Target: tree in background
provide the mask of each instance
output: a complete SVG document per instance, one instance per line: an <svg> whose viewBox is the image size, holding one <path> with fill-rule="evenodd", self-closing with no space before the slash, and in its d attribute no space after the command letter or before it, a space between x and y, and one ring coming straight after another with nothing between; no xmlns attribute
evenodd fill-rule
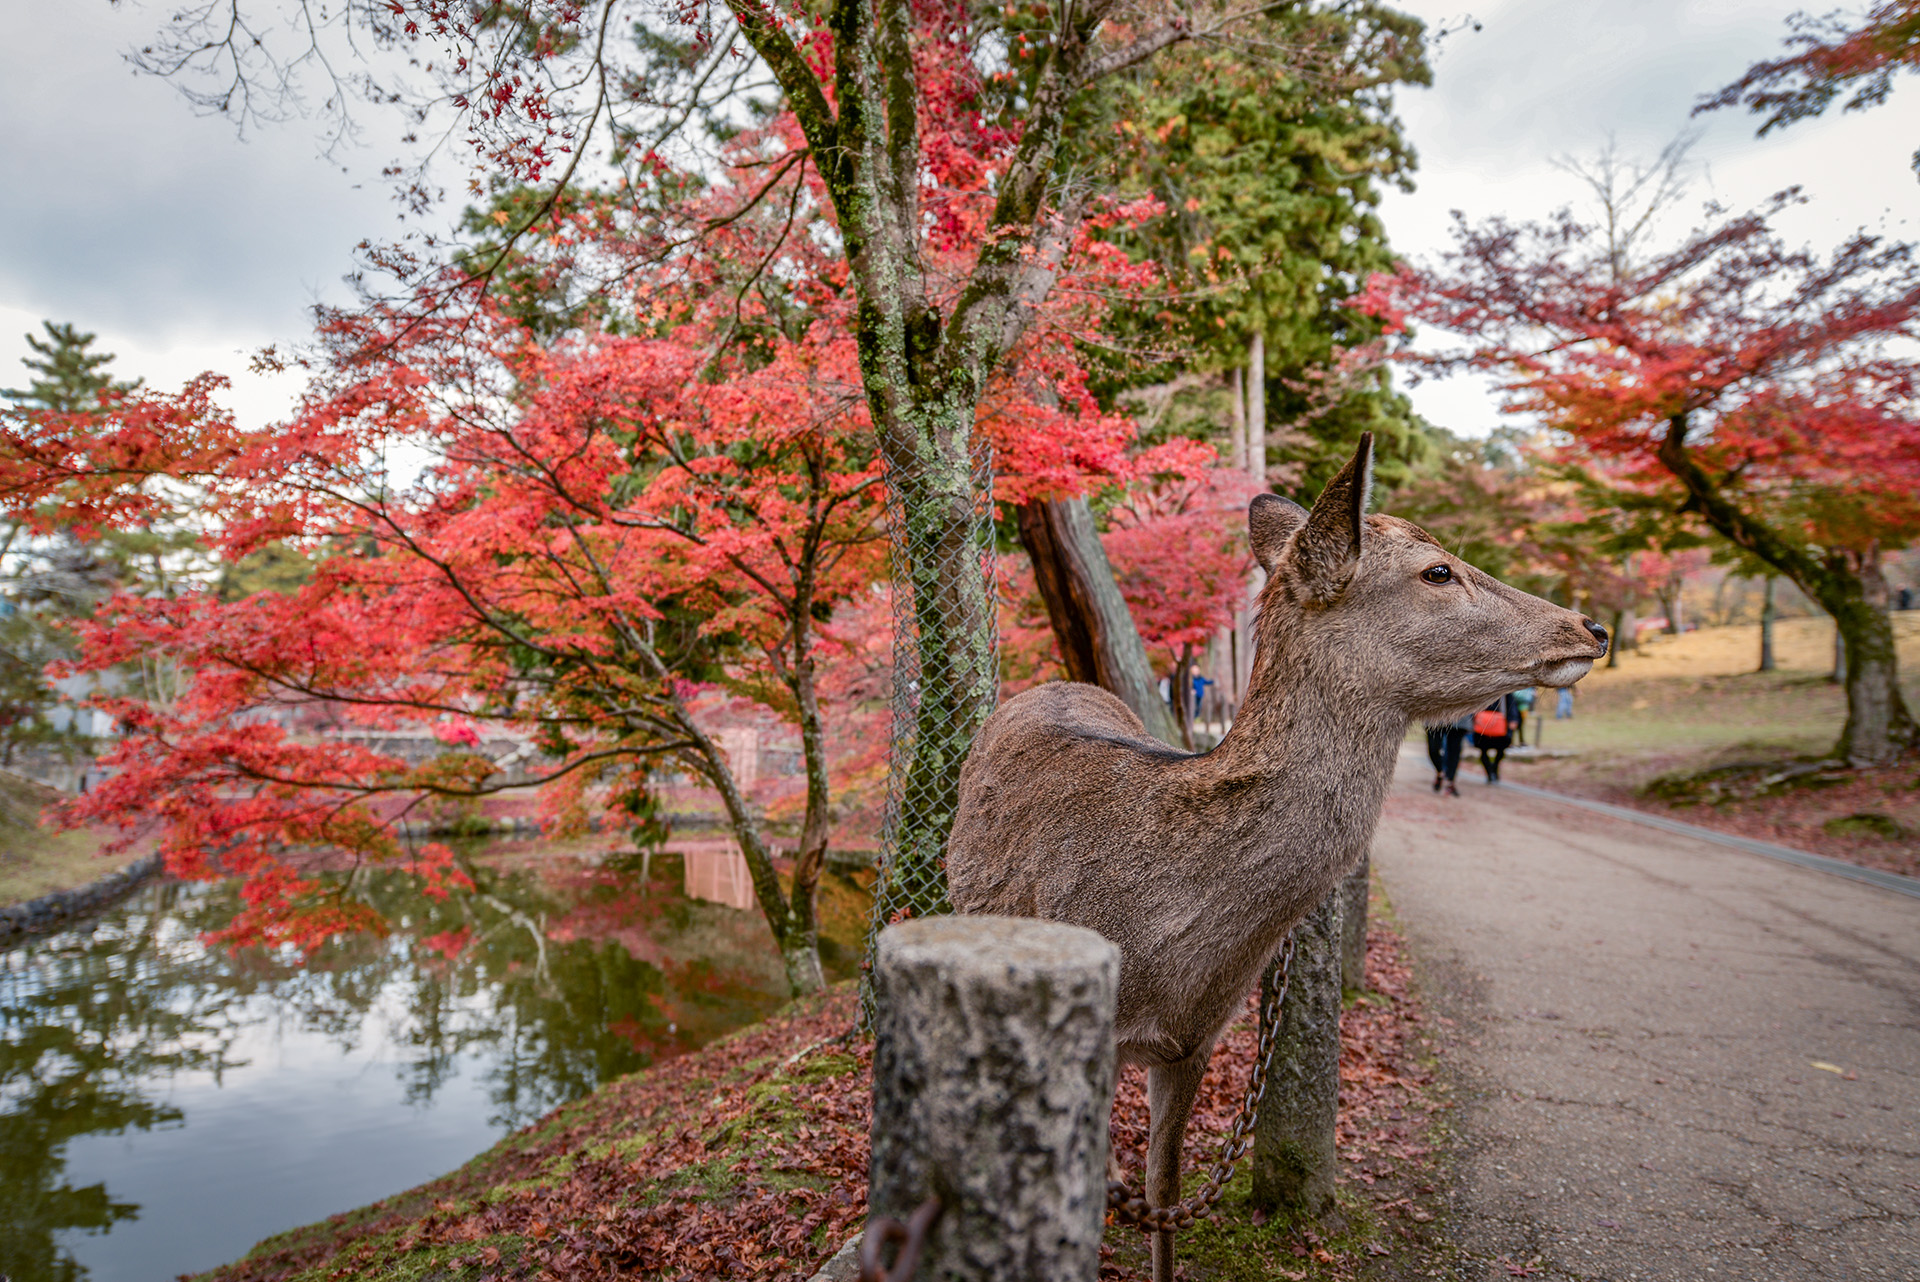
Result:
<svg viewBox="0 0 1920 1282"><path fill-rule="evenodd" d="M1430 270L1404 269L1373 284L1370 303L1384 318L1415 318L1468 339L1467 347L1432 359L1436 365L1501 371L1509 380L1510 405L1564 434L1571 450L1649 490L1663 491L1674 515L1690 515L1793 581L1834 617L1852 660L1847 675L1848 717L1835 754L1860 763L1886 761L1920 741L1901 695L1879 554L1919 533L1920 425L1912 416L1915 367L1886 350L1887 342L1913 337L1920 308L1920 272L1908 247L1860 234L1825 259L1784 245L1767 221L1791 195L1760 213L1718 219L1623 275L1609 258L1604 234L1564 213L1545 223L1457 225L1455 248Z"/></svg>
<svg viewBox="0 0 1920 1282"><path fill-rule="evenodd" d="M1764 119L1758 131L1760 136L1800 120L1820 116L1844 93L1852 91L1842 110L1855 111L1879 105L1890 95L1894 73L1920 68L1920 4L1913 0L1888 0L1871 8L1862 18L1850 18L1837 11L1817 16L1800 11L1787 20L1793 32L1784 43L1797 51L1786 57L1756 63L1738 80L1705 98L1695 107L1695 114L1741 105ZM1912 164L1920 173L1920 151L1916 151Z"/></svg>
<svg viewBox="0 0 1920 1282"><path fill-rule="evenodd" d="M139 531L124 535L64 527L35 532L26 520L8 520L0 540L0 566L4 566L5 597L0 603L0 763L11 769L19 748L47 749L69 759L91 746L91 737L80 732L71 713L56 712L60 700L45 674L48 666L73 655L67 622L85 616L120 583L133 581L159 565L176 542ZM31 353L22 360L31 377L26 388L0 390L9 412L20 417L40 410L74 414L99 414L139 388L139 381L116 380L108 371L115 355L93 349L97 336L67 322L42 321L44 336L24 335Z"/></svg>
<svg viewBox="0 0 1920 1282"><path fill-rule="evenodd" d="M33 376L27 389L0 389L0 397L16 405L77 413L97 408L103 398L129 393L139 386L138 381L117 381L104 371L116 359L113 354L90 350L98 335L80 332L72 323L43 321L44 339L28 334L23 337L34 354L21 360Z"/></svg>
<svg viewBox="0 0 1920 1282"><path fill-rule="evenodd" d="M1118 332L1167 358L1118 374L1120 384L1135 387L1193 374L1155 430L1209 438L1267 489L1284 483L1309 497L1351 456L1361 431L1375 432L1382 482L1395 485L1425 449L1404 400L1390 389L1384 367L1343 365L1342 353L1364 350L1380 336L1377 319L1344 305L1373 272L1389 269L1394 258L1376 212L1384 185L1409 186L1415 158L1393 110L1394 88L1431 83L1422 22L1385 4L1282 5L1265 14L1260 35L1274 44L1329 51L1328 75L1278 75L1235 49L1200 45L1181 49L1125 79L1117 131L1130 178L1157 196L1162 212L1153 220L1120 229L1121 242L1162 266L1172 298L1141 309Z"/></svg>
<svg viewBox="0 0 1920 1282"><path fill-rule="evenodd" d="M1217 469L1203 478L1170 478L1137 490L1109 513L1112 527L1101 539L1144 643L1167 657L1172 708L1177 717L1181 746L1194 751L1197 707L1193 689L1197 651L1231 621L1244 602L1246 580L1252 561L1245 542L1245 511L1253 489L1251 479L1232 469Z"/></svg>
<svg viewBox="0 0 1920 1282"><path fill-rule="evenodd" d="M549 814L564 824L591 783L613 802L644 792L657 762L676 761L719 791L795 992L820 985L812 893L824 851L824 782L811 760L802 852L788 888L715 735L693 706L700 682L728 682L789 709L811 758L820 744L812 639L814 620L871 581L879 566L877 466L844 339L776 347L764 362L712 371L695 327L679 340L607 336L541 348L511 325L432 327L400 321L377 343L367 321L339 319L338 365L316 384L295 421L257 434L236 431L203 382L174 397L146 396L110 418L39 413L6 440L5 495L39 520L149 521L171 501L164 479L196 485L222 553L234 561L281 542L309 549L314 574L294 591L225 599L215 590L114 598L83 625L82 672L164 656L182 677L171 699L96 696L124 731L107 781L71 809L75 821L161 819L160 848L179 876L244 878L246 906L223 934L232 943L288 939L311 945L337 932L381 927L380 914L315 858L412 866L432 894L463 882L444 846L409 847L393 823L427 797L478 798L515 785L474 748L488 725L533 738ZM312 713L364 728L427 726L450 749L421 764L387 756L346 739L295 734ZM395 483L384 460L400 442L428 451L432 464L412 487Z"/></svg>

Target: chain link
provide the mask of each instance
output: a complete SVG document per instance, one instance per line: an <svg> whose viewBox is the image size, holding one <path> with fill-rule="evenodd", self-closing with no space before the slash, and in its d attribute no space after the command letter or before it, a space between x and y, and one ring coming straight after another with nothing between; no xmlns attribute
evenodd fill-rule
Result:
<svg viewBox="0 0 1920 1282"><path fill-rule="evenodd" d="M860 1282L911 1282L929 1231L942 1215L943 1205L937 1194L923 1202L905 1223L890 1217L879 1217L869 1220L858 1251ZM889 1270L883 1263L882 1252L889 1241L896 1245L895 1265Z"/></svg>
<svg viewBox="0 0 1920 1282"><path fill-rule="evenodd" d="M1108 1183L1107 1204L1119 1222L1133 1224L1149 1231L1169 1231L1188 1228L1197 1221L1208 1217L1233 1175L1239 1161L1253 1144L1253 1133L1277 1042L1283 1004L1287 993L1295 945L1294 935L1290 932L1281 951L1279 980L1264 1005L1254 1065L1242 1106L1200 1191L1172 1206L1149 1207L1143 1194L1119 1179Z"/></svg>
<svg viewBox="0 0 1920 1282"><path fill-rule="evenodd" d="M863 972L871 966L878 933L896 921L951 912L945 870L945 846L957 792L957 772L998 689L993 468L990 446L977 440L969 482L973 505L943 538L928 540L906 507L905 485L889 482L887 505L890 539L890 592L894 621L888 787L877 880L865 938ZM977 583L982 593L935 594L921 602L915 590L940 581ZM861 1026L870 1031L875 1013L869 975L862 973Z"/></svg>

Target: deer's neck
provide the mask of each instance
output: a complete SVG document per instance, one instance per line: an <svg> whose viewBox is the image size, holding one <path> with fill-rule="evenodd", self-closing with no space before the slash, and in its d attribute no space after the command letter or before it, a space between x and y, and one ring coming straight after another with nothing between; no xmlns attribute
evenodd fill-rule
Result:
<svg viewBox="0 0 1920 1282"><path fill-rule="evenodd" d="M1220 880L1255 892L1219 906L1229 917L1244 917L1239 934L1260 935L1263 923L1282 929L1319 900L1358 858L1372 838L1408 722L1405 714L1378 698L1358 676L1319 664L1289 664L1283 654L1258 665L1247 698L1229 734L1212 752L1194 760L1202 789L1214 793L1215 812L1232 814L1233 839L1217 848L1236 865Z"/></svg>

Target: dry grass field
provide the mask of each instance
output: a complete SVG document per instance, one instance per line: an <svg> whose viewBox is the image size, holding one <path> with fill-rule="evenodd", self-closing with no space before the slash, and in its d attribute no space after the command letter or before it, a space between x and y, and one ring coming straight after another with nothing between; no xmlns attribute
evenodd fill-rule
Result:
<svg viewBox="0 0 1920 1282"><path fill-rule="evenodd" d="M1791 764L1818 758L1831 749L1845 720L1845 695L1832 681L1833 625L1825 617L1782 620L1776 625L1776 672L1758 673L1758 625L1704 629L1679 637L1650 637L1640 650L1624 653L1617 667L1598 669L1576 688L1574 719L1553 720L1549 693L1545 723L1529 728L1530 743L1538 732L1547 751L1570 750L1575 755L1516 762L1507 777L1667 813L1679 818L1908 874L1920 874L1920 762L1836 777L1821 775L1800 786L1766 781ZM1910 707L1920 707L1920 611L1894 614L1904 693ZM1677 787L1655 783L1715 771L1704 780ZM1478 780L1478 768L1463 768L1463 778Z"/></svg>

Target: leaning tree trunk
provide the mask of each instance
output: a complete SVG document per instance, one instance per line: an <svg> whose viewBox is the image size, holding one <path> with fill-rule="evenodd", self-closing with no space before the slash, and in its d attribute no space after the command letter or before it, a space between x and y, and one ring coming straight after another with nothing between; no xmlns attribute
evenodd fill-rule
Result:
<svg viewBox="0 0 1920 1282"><path fill-rule="evenodd" d="M818 931L809 902L801 912L786 895L759 824L718 748L702 733L692 727L690 719L684 728L695 741L698 755L689 762L704 771L720 796L736 841L746 863L755 895L781 956L791 996L800 996L824 989L825 980L818 947Z"/></svg>
<svg viewBox="0 0 1920 1282"><path fill-rule="evenodd" d="M1148 656L1100 541L1089 506L1084 498L1033 501L1018 509L1018 526L1022 544L1034 565L1036 582L1042 594L1070 679L1099 685L1125 702L1155 738L1178 747L1182 738L1169 702L1160 697Z"/></svg>
<svg viewBox="0 0 1920 1282"><path fill-rule="evenodd" d="M1789 540L1730 500L1686 447L1687 417L1681 414L1669 420L1668 430L1658 452L1661 461L1689 492L1690 502L1720 534L1791 580L1835 619L1838 639L1847 652L1846 692L1849 713L1834 755L1856 765L1883 764L1920 747L1920 728L1906 707L1898 682L1897 661L1877 543L1862 551L1834 548L1822 559Z"/></svg>

